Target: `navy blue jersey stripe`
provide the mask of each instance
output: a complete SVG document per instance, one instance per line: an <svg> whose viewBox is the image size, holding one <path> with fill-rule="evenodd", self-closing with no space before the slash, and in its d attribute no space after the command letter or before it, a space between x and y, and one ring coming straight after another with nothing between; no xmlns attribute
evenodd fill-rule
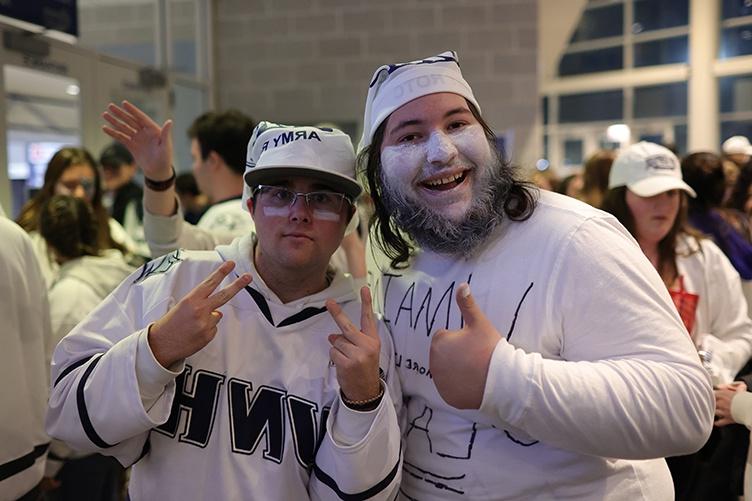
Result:
<svg viewBox="0 0 752 501"><path fill-rule="evenodd" d="M359 493L350 494L342 492L334 479L321 470L317 464L314 464L314 473L317 479L332 489L340 499L347 501L358 501L368 499L387 488L392 482L397 474L400 463L399 458L393 469L388 473L386 477L370 488ZM401 445L400 447L400 458L401 456Z"/></svg>
<svg viewBox="0 0 752 501"><path fill-rule="evenodd" d="M261 312L269 322L270 324L274 325L273 319L268 304L266 300L260 292L246 285L245 289L251 296L254 300L259 308Z"/></svg>
<svg viewBox="0 0 752 501"><path fill-rule="evenodd" d="M326 307L322 307L318 308L314 307L308 307L293 315L281 321L279 324L275 325L268 303L262 294L258 291L246 285L245 289L251 296L253 298L259 309L269 323L278 327L283 327L301 322L316 315L326 312Z"/></svg>
<svg viewBox="0 0 752 501"><path fill-rule="evenodd" d="M53 387L57 385L60 381L72 371L88 362L94 355L89 356L77 361L73 363L67 367L60 373L58 377L54 383Z"/></svg>
<svg viewBox="0 0 752 501"><path fill-rule="evenodd" d="M0 482L19 473L33 466L36 460L46 452L50 444L48 443L36 446L30 453L7 462L0 465Z"/></svg>
<svg viewBox="0 0 752 501"><path fill-rule="evenodd" d="M317 308L313 307L307 307L299 312L285 319L276 326L278 327L282 327L300 322L319 314L326 312L326 307Z"/></svg>
<svg viewBox="0 0 752 501"><path fill-rule="evenodd" d="M84 392L84 388L89 376L101 359L102 355L101 353L89 365L79 381L76 394L78 411L82 426L86 434L90 441L100 448L109 448L115 445L106 442L98 435L91 422L86 406Z"/></svg>

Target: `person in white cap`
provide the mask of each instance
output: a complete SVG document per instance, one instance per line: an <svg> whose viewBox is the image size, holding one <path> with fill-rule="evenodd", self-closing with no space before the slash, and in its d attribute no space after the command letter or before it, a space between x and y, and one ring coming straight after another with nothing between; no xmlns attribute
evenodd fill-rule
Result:
<svg viewBox="0 0 752 501"><path fill-rule="evenodd" d="M752 146L748 138L744 136L732 136L723 142L722 147L722 151L725 157L735 163L740 168L746 165L752 157Z"/></svg>
<svg viewBox="0 0 752 501"><path fill-rule="evenodd" d="M101 452L133 467L129 487L129 499L393 499L401 477L400 432L397 419L401 402L390 337L372 310L369 289L361 289L361 305L349 276L328 265L354 215L353 202L362 190L355 178L355 156L349 137L338 130L259 123L248 146L244 204L255 220L255 231L211 251L176 251L146 265L127 279L56 347L52 364L53 387L47 418L47 432L78 450Z"/></svg>
<svg viewBox="0 0 752 501"><path fill-rule="evenodd" d="M752 157L752 146L749 141L745 136L732 136L722 143L722 147L723 159L722 163L726 187L722 202L726 205L729 203L732 193L741 173L741 171L749 162Z"/></svg>
<svg viewBox="0 0 752 501"><path fill-rule="evenodd" d="M657 144L641 142L624 149L614 161L609 178L609 188L602 208L611 213L628 229L658 272L676 305L684 324L702 359L715 387L730 385L752 355L752 322L749 318L739 275L723 252L710 240L687 227L687 196L695 197L696 193L683 179L679 160L670 150ZM710 452L703 451L697 454L667 459L674 482L676 499L705 499L713 495L715 483L704 475L702 464L709 465ZM727 485L732 484L729 469L712 470L712 475L728 477ZM715 438L708 447L711 451L720 437Z"/></svg>
<svg viewBox="0 0 752 501"><path fill-rule="evenodd" d="M493 146L493 133L480 114L480 108L452 51L425 60L379 67L369 85L360 151L376 212L374 239L385 259L376 259L384 271L377 296L393 338L407 416L402 494L405 499L562 499L599 500L672 499L672 483L663 456L693 452L703 445L713 424L712 387L663 283L626 230L612 216L570 198L522 184Z"/></svg>

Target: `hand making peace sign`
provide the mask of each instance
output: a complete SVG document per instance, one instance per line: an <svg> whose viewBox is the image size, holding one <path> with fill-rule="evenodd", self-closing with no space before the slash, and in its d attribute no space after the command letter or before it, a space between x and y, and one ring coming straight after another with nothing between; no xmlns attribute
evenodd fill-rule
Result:
<svg viewBox="0 0 752 501"><path fill-rule="evenodd" d="M251 275L246 273L237 278L229 285L215 293L214 291L228 274L233 270L235 263L227 260L169 310L166 314L154 323L149 330L148 341L156 360L165 368L200 351L213 339L217 332L217 326L223 315L217 309L224 305L242 289L251 282Z"/></svg>
<svg viewBox="0 0 752 501"><path fill-rule="evenodd" d="M380 341L378 330L373 311L370 291L368 287L361 287L361 309L360 330L351 322L347 315L335 301L329 299L325 305L330 314L341 330L341 334L331 334L328 338L331 345L330 352L330 357L336 368L337 378L342 392L345 398L351 401L360 401L372 399L378 395L381 389L379 378Z"/></svg>

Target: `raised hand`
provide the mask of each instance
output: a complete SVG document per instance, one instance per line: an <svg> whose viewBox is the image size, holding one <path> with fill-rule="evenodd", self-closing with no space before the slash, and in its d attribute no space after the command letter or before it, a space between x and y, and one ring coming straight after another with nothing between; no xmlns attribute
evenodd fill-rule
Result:
<svg viewBox="0 0 752 501"><path fill-rule="evenodd" d="M734 397L738 393L743 393L747 391L747 387L745 383L740 381L721 385L714 390L716 405L716 419L714 424L719 427L735 423L731 414L731 403Z"/></svg>
<svg viewBox="0 0 752 501"><path fill-rule="evenodd" d="M353 401L366 400L376 397L380 391L379 373L380 341L377 325L374 316L370 291L368 287L361 287L361 309L360 330L355 326L337 303L332 300L327 300L326 307L333 319L341 330L341 334L331 334L328 338L331 345L330 352L330 358L335 365L337 377L341 390L346 399Z"/></svg>
<svg viewBox="0 0 752 501"><path fill-rule="evenodd" d="M167 368L176 362L192 355L204 348L217 334L217 326L223 315L217 309L226 303L242 289L251 282L251 276L247 273L240 276L229 285L215 293L214 291L226 276L233 270L235 263L230 260L222 264L151 326L148 336L149 345L156 359L163 367Z"/></svg>
<svg viewBox="0 0 752 501"><path fill-rule="evenodd" d="M478 409L481 404L491 357L496 346L502 336L478 307L470 293L469 284L460 284L456 294L456 300L464 320L464 327L459 330L449 330L441 329L434 334L431 345L429 364L434 383L441 397L451 406L461 409Z"/></svg>
<svg viewBox="0 0 752 501"><path fill-rule="evenodd" d="M167 120L161 127L140 109L124 100L121 108L111 102L102 116L112 127L105 125L101 128L106 134L122 144L129 150L147 178L157 181L169 179L172 174L172 142L171 138L172 120Z"/></svg>

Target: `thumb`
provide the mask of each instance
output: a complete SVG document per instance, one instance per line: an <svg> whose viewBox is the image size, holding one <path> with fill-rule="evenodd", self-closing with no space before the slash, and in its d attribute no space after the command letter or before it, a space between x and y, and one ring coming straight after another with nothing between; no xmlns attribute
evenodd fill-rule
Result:
<svg viewBox="0 0 752 501"><path fill-rule="evenodd" d="M456 301L462 315L464 323L467 327L471 327L477 324L485 318L485 316L478 306L473 297L468 283L463 282L459 286L456 293Z"/></svg>

